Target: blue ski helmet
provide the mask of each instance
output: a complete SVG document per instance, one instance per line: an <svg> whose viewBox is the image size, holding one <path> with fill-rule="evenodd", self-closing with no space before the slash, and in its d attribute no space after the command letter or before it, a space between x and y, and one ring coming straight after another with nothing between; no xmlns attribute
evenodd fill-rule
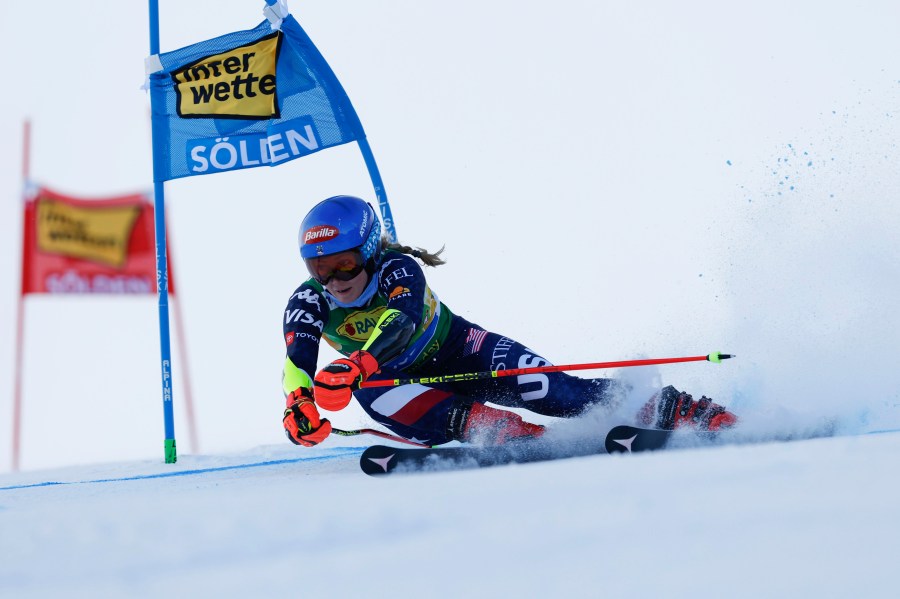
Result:
<svg viewBox="0 0 900 599"><path fill-rule="evenodd" d="M299 244L301 256L304 260L358 248L365 262L374 257L378 249L381 236L381 226L374 210L370 204L359 198L351 196L334 196L322 201L312 208L303 220L299 232Z"/></svg>

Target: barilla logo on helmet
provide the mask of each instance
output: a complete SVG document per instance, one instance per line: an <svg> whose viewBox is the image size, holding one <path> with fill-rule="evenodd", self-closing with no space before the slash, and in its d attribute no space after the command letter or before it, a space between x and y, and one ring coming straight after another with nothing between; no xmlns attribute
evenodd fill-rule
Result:
<svg viewBox="0 0 900 599"><path fill-rule="evenodd" d="M304 234L304 244L308 244L330 240L338 236L339 232L337 229L328 225L318 225L307 230Z"/></svg>

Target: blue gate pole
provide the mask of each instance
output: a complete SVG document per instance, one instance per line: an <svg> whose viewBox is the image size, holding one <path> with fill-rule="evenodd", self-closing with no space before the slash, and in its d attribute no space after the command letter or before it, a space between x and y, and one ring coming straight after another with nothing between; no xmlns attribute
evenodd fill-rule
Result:
<svg viewBox="0 0 900 599"><path fill-rule="evenodd" d="M389 203L383 184L379 170L375 161L374 156L366 138L363 137L357 140L372 182L382 219L385 231L389 236L391 241L396 243L398 239ZM278 0L265 0L268 5L272 6L276 4Z"/></svg>
<svg viewBox="0 0 900 599"><path fill-rule="evenodd" d="M150 85L151 115L151 125L154 171L154 218L156 250L157 286L158 295L162 388L165 436L164 443L165 463L176 463L177 457L174 429L169 322L168 291L168 272L164 182L157 168L157 157L162 155L161 150L166 138L163 123L157 118L155 107L162 105L162 98L157 97L158 92ZM159 54L159 33L158 0L149 0L150 56Z"/></svg>
<svg viewBox="0 0 900 599"><path fill-rule="evenodd" d="M389 203L377 165L367 139L364 137L357 140L371 179L376 195L381 214L384 227L392 242L397 243L398 239Z"/></svg>

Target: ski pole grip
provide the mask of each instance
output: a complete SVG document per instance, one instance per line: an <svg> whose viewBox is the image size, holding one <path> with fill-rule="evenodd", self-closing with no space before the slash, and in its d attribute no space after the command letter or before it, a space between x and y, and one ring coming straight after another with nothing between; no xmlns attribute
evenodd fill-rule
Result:
<svg viewBox="0 0 900 599"><path fill-rule="evenodd" d="M731 354L725 354L718 352L713 352L707 356L707 360L711 362L717 363L721 363L721 361L725 359L729 359L735 356Z"/></svg>

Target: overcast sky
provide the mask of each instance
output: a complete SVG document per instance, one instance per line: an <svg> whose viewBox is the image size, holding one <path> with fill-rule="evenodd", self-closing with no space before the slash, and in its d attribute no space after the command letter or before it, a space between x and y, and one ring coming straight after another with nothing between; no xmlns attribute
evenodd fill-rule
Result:
<svg viewBox="0 0 900 599"><path fill-rule="evenodd" d="M739 7L713 2L540 2L292 1L289 6L342 81L362 121L382 173L401 241L434 249L446 244L449 264L428 273L433 288L451 309L480 324L520 340L557 363L733 352L740 358L719 366L696 364L660 368L661 381L717 398L743 414L776 417L782 411L879 421L896 411L899 390L894 345L900 334L894 305L900 279L897 122L900 105L900 45L897 3L761 2ZM177 289L187 332L188 362L175 350L176 434L181 452L190 451L183 411L188 366L203 452L225 451L281 442L281 310L305 274L296 249L296 228L308 208L329 194L348 193L374 199L357 146L349 144L280 166L180 180L166 186ZM113 195L152 187L148 97L140 89L149 43L145 3L85 2L2 3L0 25L5 77L0 124L0 253L0 338L0 440L11 432L15 319L21 239L21 129L24 118L33 120L32 179L70 195ZM22 467L162 456L163 433L156 298L27 297ZM165 51L259 23L263 1L160 0L161 48ZM358 409L333 416L343 428L370 424ZM10 442L0 443L0 469L9 465Z"/></svg>

